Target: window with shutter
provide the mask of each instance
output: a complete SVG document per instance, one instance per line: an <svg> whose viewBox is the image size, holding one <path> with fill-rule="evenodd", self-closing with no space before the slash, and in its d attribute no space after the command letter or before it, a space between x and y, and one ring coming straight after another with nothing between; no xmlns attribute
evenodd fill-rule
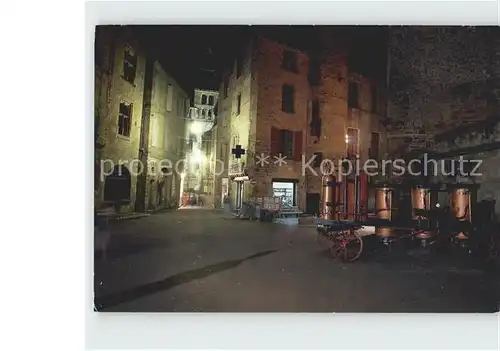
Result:
<svg viewBox="0 0 500 351"><path fill-rule="evenodd" d="M294 133L294 142L293 159L297 161L300 161L302 156L302 139L303 133L302 131L298 131Z"/></svg>
<svg viewBox="0 0 500 351"><path fill-rule="evenodd" d="M312 101L311 108L311 113L310 132L311 136L320 137L321 135L321 124L322 126L320 115L320 106L319 101L316 99Z"/></svg>
<svg viewBox="0 0 500 351"><path fill-rule="evenodd" d="M314 167L320 167L323 160L323 153L321 152L317 152L315 153L314 154L315 158L313 164Z"/></svg>
<svg viewBox="0 0 500 351"><path fill-rule="evenodd" d="M281 133L280 129L273 127L271 129L271 155L278 155L281 151L280 152L281 138Z"/></svg>
<svg viewBox="0 0 500 351"><path fill-rule="evenodd" d="M286 130L281 130L282 138L282 143L280 153L281 151L282 156L286 156L288 160L289 159L293 159L294 157L295 146L294 143L294 132L293 132Z"/></svg>

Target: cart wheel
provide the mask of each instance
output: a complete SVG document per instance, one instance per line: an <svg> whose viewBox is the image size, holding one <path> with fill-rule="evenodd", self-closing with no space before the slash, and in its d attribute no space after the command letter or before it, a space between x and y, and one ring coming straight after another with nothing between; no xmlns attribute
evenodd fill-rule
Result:
<svg viewBox="0 0 500 351"><path fill-rule="evenodd" d="M321 248L325 247L326 246L326 242L330 239L328 239L328 234L326 230L317 228L317 236L316 238L317 242Z"/></svg>
<svg viewBox="0 0 500 351"><path fill-rule="evenodd" d="M340 253L341 254L343 250L343 247L341 239L335 237L331 240L329 248L330 254L333 259L337 259Z"/></svg>
<svg viewBox="0 0 500 351"><path fill-rule="evenodd" d="M337 255L339 255L343 262L352 262L358 259L362 253L363 247L363 240L355 231L351 231L344 241L339 243L340 249L339 247L337 251Z"/></svg>

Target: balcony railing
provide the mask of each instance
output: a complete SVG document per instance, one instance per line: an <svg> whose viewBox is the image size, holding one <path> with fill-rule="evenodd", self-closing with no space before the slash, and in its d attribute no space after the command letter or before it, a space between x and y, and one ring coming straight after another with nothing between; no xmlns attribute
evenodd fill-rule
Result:
<svg viewBox="0 0 500 351"><path fill-rule="evenodd" d="M214 122L216 117L216 113L213 106L205 105L198 105L194 107L190 107L190 108L188 112L187 119L200 120L198 121Z"/></svg>

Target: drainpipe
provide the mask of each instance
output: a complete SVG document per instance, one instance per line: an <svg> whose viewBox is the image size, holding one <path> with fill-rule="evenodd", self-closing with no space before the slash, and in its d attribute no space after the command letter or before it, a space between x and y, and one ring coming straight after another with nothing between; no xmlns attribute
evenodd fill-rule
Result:
<svg viewBox="0 0 500 351"><path fill-rule="evenodd" d="M147 172L148 174L147 166L149 147L149 137L151 113L153 76L154 68L154 60L147 58L146 63L143 96L143 102L141 122L141 126L139 146L138 159L143 166L143 170L137 177L136 190L135 211L141 213L147 212L146 211Z"/></svg>

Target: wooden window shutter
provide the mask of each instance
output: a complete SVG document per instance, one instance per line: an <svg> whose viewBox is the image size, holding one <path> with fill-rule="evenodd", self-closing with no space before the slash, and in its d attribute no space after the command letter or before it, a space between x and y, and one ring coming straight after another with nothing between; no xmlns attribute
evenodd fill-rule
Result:
<svg viewBox="0 0 500 351"><path fill-rule="evenodd" d="M271 155L277 155L281 152L280 148L281 142L281 134L282 134L280 129L273 127L271 129Z"/></svg>
<svg viewBox="0 0 500 351"><path fill-rule="evenodd" d="M302 156L302 141L303 133L302 131L298 131L294 133L294 145L293 156L294 160L300 161Z"/></svg>

